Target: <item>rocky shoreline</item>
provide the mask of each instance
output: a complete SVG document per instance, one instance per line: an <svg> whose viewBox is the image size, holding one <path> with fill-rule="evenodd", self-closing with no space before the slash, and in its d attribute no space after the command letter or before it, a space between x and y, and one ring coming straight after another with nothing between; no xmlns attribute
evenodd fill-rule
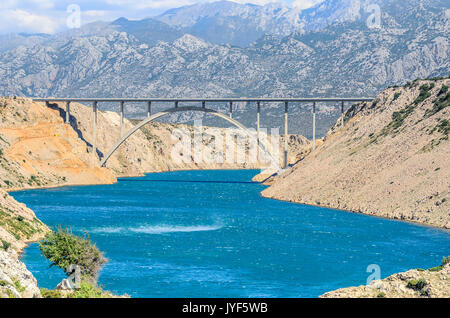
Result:
<svg viewBox="0 0 450 318"><path fill-rule="evenodd" d="M450 263L447 263L428 270L420 269L410 270L406 272L392 275L385 279L373 281L370 285L355 287L345 288L323 294L320 298L450 298Z"/></svg>

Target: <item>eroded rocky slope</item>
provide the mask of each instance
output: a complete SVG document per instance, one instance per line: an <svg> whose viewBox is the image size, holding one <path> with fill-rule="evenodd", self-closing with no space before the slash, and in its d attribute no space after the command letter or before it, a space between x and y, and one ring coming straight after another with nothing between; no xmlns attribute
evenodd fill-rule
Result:
<svg viewBox="0 0 450 318"><path fill-rule="evenodd" d="M23 204L16 201L3 190L0 189L0 297L15 298L27 297L25 298L38 297L41 295L34 277L27 269L25 265L19 260L19 253L26 243L35 241L41 239L49 229L42 222L37 219L33 211L29 209Z"/></svg>
<svg viewBox="0 0 450 318"><path fill-rule="evenodd" d="M323 294L320 298L420 298L450 298L450 263L449 263L427 270L420 269L412 270L402 273L395 274L383 280L374 281L369 285L341 289Z"/></svg>
<svg viewBox="0 0 450 318"><path fill-rule="evenodd" d="M439 80L419 80L400 87L389 88L380 93L373 102L354 105L346 114L344 128L337 124L329 133L321 146L283 175L276 178L272 186L261 193L266 197L295 202L347 210L390 218L411 221L450 229L450 168L449 161L450 155L449 132L450 78Z"/></svg>

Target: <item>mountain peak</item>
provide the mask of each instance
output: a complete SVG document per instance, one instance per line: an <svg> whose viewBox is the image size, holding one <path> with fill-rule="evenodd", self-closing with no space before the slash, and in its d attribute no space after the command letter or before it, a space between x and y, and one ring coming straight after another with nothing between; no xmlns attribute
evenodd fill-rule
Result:
<svg viewBox="0 0 450 318"><path fill-rule="evenodd" d="M193 52L197 51L202 48L206 48L209 47L209 44L203 40L196 37L190 34L185 34L173 42L173 45L178 48L188 52Z"/></svg>

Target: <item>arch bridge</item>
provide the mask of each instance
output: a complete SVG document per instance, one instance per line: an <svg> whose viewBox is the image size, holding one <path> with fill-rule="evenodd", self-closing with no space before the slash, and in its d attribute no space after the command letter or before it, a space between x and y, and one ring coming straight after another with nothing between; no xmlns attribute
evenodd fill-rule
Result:
<svg viewBox="0 0 450 318"><path fill-rule="evenodd" d="M196 98L181 98L177 99L169 98L132 99L120 98L34 98L33 101L38 102L44 102L48 105L52 102L65 103L66 107L65 118L65 122L69 124L70 114L70 106L71 102L84 103L92 103L93 117L93 154L97 153L97 123L98 103L102 102L109 103L118 103L120 106L120 139L106 155L101 159L100 166L105 166L108 160L120 146L132 135L144 126L157 119L170 114L179 112L194 111L203 112L221 118L247 133L249 136L253 136L245 126L233 119L233 104L238 103L251 103L256 105L257 110L256 114L257 124L256 130L257 134L255 138L259 147L265 153L271 158L272 162L279 162L273 158L268 151L268 147L260 142L260 127L261 103L284 103L284 159L283 166L285 169L288 165L288 115L290 103L312 103L313 149L315 151L316 143L316 103L339 103L341 112L340 125L344 126L344 111L345 103L366 102L372 101L374 98L206 98L202 99ZM145 103L147 106L147 117L129 131L124 133L124 115L126 103ZM207 108L207 104L212 104L214 103L227 103L229 106L229 113L227 114ZM152 105L155 103L170 103L174 106L152 115ZM200 106L180 106L180 103L198 103Z"/></svg>

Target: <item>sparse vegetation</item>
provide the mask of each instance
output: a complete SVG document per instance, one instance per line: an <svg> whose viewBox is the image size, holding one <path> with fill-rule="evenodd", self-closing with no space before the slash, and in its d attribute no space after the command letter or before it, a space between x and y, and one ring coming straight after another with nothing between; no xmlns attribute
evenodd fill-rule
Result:
<svg viewBox="0 0 450 318"><path fill-rule="evenodd" d="M407 284L407 287L415 290L420 291L427 285L427 283L425 279L422 278L418 280L409 280Z"/></svg>
<svg viewBox="0 0 450 318"><path fill-rule="evenodd" d="M60 291L58 290L50 290L45 288L41 288L40 290L42 298L62 298L62 295Z"/></svg>
<svg viewBox="0 0 450 318"><path fill-rule="evenodd" d="M105 291L100 287L94 285L94 284L84 281L80 284L80 288L72 292L65 294L58 290L51 290L43 288L40 289L43 298L109 298L116 297L112 293Z"/></svg>
<svg viewBox="0 0 450 318"><path fill-rule="evenodd" d="M401 92L396 92L394 95L393 101L397 100L401 95Z"/></svg>
<svg viewBox="0 0 450 318"><path fill-rule="evenodd" d="M0 226L6 230L18 240L22 237L29 239L35 234L42 231L40 222L31 221L27 220L21 216L17 216L10 210L4 207L4 210L0 209Z"/></svg>
<svg viewBox="0 0 450 318"><path fill-rule="evenodd" d="M392 114L392 121L382 130L381 134L384 136L388 135L390 133L395 132L393 133L398 132L398 130L403 124L406 118L411 114L412 114L415 108L415 105L408 105L408 106L401 110Z"/></svg>
<svg viewBox="0 0 450 318"><path fill-rule="evenodd" d="M2 249L5 251L9 251L7 250L11 247L11 243L8 242L2 239L1 241L2 243Z"/></svg>
<svg viewBox="0 0 450 318"><path fill-rule="evenodd" d="M15 285L16 290L20 293L24 292L26 289L25 287L21 285L20 281L17 279L13 279L14 287Z"/></svg>
<svg viewBox="0 0 450 318"><path fill-rule="evenodd" d="M91 242L89 237L87 234L83 237L75 236L69 228L64 229L60 227L55 231L49 232L39 244L41 250L44 256L55 266L57 266L65 270L71 265L78 265L81 269L81 273L86 280L96 282L98 273L102 265L108 261L104 256L102 252Z"/></svg>
<svg viewBox="0 0 450 318"><path fill-rule="evenodd" d="M432 109L428 109L425 113L425 117L427 118L432 116L444 109L450 106L450 92L447 92L448 88L449 87L446 87L445 92L446 92L445 96L441 96L440 98L436 99L433 105ZM444 94L444 91L441 87L441 90L438 96Z"/></svg>
<svg viewBox="0 0 450 318"><path fill-rule="evenodd" d="M450 256L446 256L448 257L444 257L441 263L442 265L443 266L444 266L450 263Z"/></svg>
<svg viewBox="0 0 450 318"><path fill-rule="evenodd" d="M419 96L415 99L414 104L417 105L421 103L431 96L431 89L433 89L435 85L433 82L432 84L428 85L429 84L425 84L420 87L420 91Z"/></svg>
<svg viewBox="0 0 450 318"><path fill-rule="evenodd" d="M82 282L79 289L76 290L72 293L67 296L70 298L108 298L112 296L110 293L107 293L103 291L103 289L87 282Z"/></svg>

